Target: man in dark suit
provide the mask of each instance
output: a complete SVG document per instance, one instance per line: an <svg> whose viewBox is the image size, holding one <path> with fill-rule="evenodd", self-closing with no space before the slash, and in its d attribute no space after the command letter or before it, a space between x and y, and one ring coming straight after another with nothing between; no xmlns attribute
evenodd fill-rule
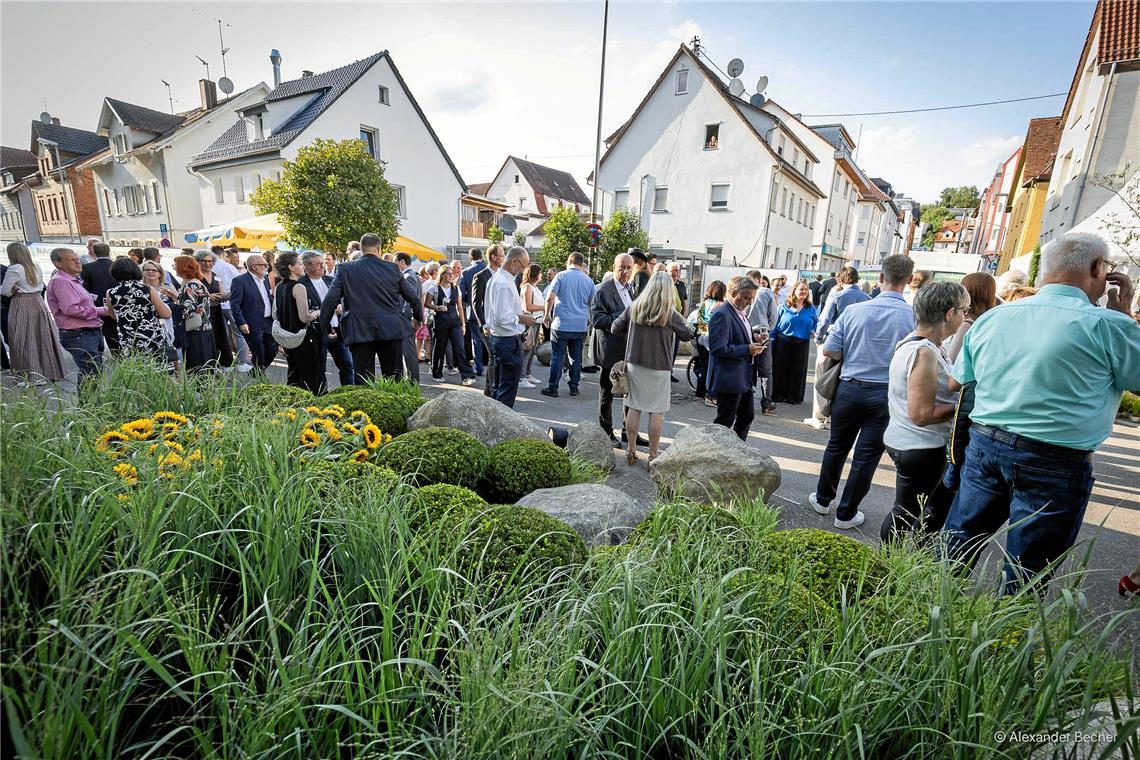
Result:
<svg viewBox="0 0 1140 760"><path fill-rule="evenodd" d="M85 289L96 297L94 302L97 307L104 306L105 293L119 284L110 273L112 262L110 255L110 245L98 241L91 246L94 257L92 261L83 265L80 277ZM113 355L117 355L120 349L115 318L111 317L103 317L101 331L108 348Z"/></svg>
<svg viewBox="0 0 1140 760"><path fill-rule="evenodd" d="M819 300L821 291L823 287L822 283L823 275L819 273L814 280L809 282L808 286L812 299L813 304L820 304Z"/></svg>
<svg viewBox="0 0 1140 760"><path fill-rule="evenodd" d="M254 371L262 372L271 365L276 355L278 347L272 335L272 294L267 275L267 262L261 255L253 254L246 259L246 272L234 278L231 284L231 313L239 331L244 337L249 347L253 361Z"/></svg>
<svg viewBox="0 0 1140 760"><path fill-rule="evenodd" d="M471 248L468 255L472 264L463 270L459 283L460 293L467 312L465 316L469 324L473 324L474 314L474 309L472 297L474 278L487 267L483 259L483 252L477 248ZM465 333L465 347L469 361L473 362L477 376L482 376L484 367L483 342L475 334L475 330L467 329Z"/></svg>
<svg viewBox="0 0 1140 760"><path fill-rule="evenodd" d="M612 418L613 390L610 371L615 363L624 360L627 334L612 334L611 329L612 323L628 308L633 298L630 283L633 272L633 257L628 254L619 254L614 261L613 277L607 279L597 286L591 312L593 329L591 351L601 368L599 379L599 405L598 420L601 427L609 436L615 448L622 447L615 434ZM622 441L626 437L623 429Z"/></svg>
<svg viewBox="0 0 1140 760"><path fill-rule="evenodd" d="M321 347L318 351L318 361L321 371L323 389L327 391L327 378L325 374L327 359L330 354L338 371L340 385L354 385L355 375L351 354L338 333L339 324L338 317L334 314L331 324L332 331L328 333L321 332ZM307 275L299 280L308 290L311 300L321 304L329 291L334 278L325 273L325 255L318 251L309 251L301 257Z"/></svg>
<svg viewBox="0 0 1140 760"><path fill-rule="evenodd" d="M401 300L410 306L415 319L422 322L423 312L419 290L402 276L396 263L381 260L382 241L378 235L369 232L361 238L361 255L358 259L340 264L328 293L322 303L320 317L322 332L326 334L331 330L331 322L338 306L343 306L338 333L348 345L352 355L356 384L362 384L375 376L375 366L378 358L383 376L398 379L403 377L402 341L405 333L406 320L401 313Z"/></svg>
<svg viewBox="0 0 1140 760"><path fill-rule="evenodd" d="M753 386L753 358L765 350L765 345L754 341L745 315L757 292L757 285L750 277L737 276L729 280L726 303L714 311L709 321L709 395L715 394L717 401L717 414L714 422L734 430L742 440L746 440L750 425L755 416Z"/></svg>
<svg viewBox="0 0 1140 760"><path fill-rule="evenodd" d="M405 371L409 380L414 383L419 384L419 356L416 346L415 333L419 323L413 317L410 307L405 303L401 311L406 323L406 329L402 344L402 354ZM421 283L415 272L411 267L411 256L405 252L397 252L394 257L397 266L401 274L417 291L422 293Z"/></svg>
<svg viewBox="0 0 1140 760"><path fill-rule="evenodd" d="M837 278L837 273L831 272L829 277L822 281L818 300L813 293L813 303L822 311L825 307L828 296L838 283Z"/></svg>
<svg viewBox="0 0 1140 760"><path fill-rule="evenodd" d="M492 245L487 250L488 265L473 276L472 285L472 304L479 337L483 345L483 351L486 358L486 371L484 395L492 397L495 381L495 361L490 349L489 336L484 328L486 323L485 306L487 289L492 277L502 264L504 256L504 251L501 245Z"/></svg>

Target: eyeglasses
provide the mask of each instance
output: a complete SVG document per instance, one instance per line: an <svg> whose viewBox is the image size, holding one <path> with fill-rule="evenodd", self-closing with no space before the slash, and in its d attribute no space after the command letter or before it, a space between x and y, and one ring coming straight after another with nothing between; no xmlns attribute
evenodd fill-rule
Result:
<svg viewBox="0 0 1140 760"><path fill-rule="evenodd" d="M208 264L213 265L211 264L215 263L216 259L210 258L206 258L208 259L203 259L201 263L204 264Z"/></svg>

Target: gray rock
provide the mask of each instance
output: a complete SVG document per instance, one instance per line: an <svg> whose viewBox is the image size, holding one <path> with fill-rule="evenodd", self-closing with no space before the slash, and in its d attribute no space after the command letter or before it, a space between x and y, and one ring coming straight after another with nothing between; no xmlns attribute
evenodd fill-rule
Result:
<svg viewBox="0 0 1140 760"><path fill-rule="evenodd" d="M469 433L489 447L507 440L522 439L549 440L546 432L535 423L502 404L482 394L460 391L448 391L426 402L408 420L408 431L434 426L455 428Z"/></svg>
<svg viewBox="0 0 1140 760"><path fill-rule="evenodd" d="M781 482L781 469L775 461L757 448L744 443L729 428L711 424L684 428L678 433L670 447L649 464L649 472L661 493L675 493L701 501L724 500L739 496L747 498L757 495L769 496L778 489Z"/></svg>
<svg viewBox="0 0 1140 760"><path fill-rule="evenodd" d="M543 366L550 366L552 353L552 345L550 341L546 341L539 345L535 352L535 356Z"/></svg>
<svg viewBox="0 0 1140 760"><path fill-rule="evenodd" d="M601 468L608 473L612 472L615 468L615 457L612 443L607 433L597 423L587 422L578 425L571 433L568 441L567 450L570 455Z"/></svg>
<svg viewBox="0 0 1140 760"><path fill-rule="evenodd" d="M634 499L621 491L602 484L577 484L557 488L536 490L520 499L518 504L538 509L566 523L580 535L588 546L594 546L620 543L649 513L649 508L638 504Z"/></svg>

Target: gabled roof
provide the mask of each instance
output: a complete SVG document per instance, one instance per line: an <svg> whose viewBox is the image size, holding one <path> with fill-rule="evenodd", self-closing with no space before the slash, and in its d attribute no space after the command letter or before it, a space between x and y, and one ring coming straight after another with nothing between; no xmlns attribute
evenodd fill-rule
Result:
<svg viewBox="0 0 1140 760"><path fill-rule="evenodd" d="M1050 179L1061 135L1063 125L1060 116L1030 119L1021 159L1023 163L1021 175L1022 186L1026 187L1033 182Z"/></svg>
<svg viewBox="0 0 1140 760"><path fill-rule="evenodd" d="M106 139L93 132L51 123L45 123L38 121L32 121L30 148L34 154L38 151L38 137L58 143L60 152L71 154L76 157L85 156L107 147Z"/></svg>
<svg viewBox="0 0 1140 760"><path fill-rule="evenodd" d="M605 140L608 146L606 154L600 159L603 164L613 150L668 75L679 58L683 55L703 74L705 78L717 91L769 154L775 162L781 166L782 172L790 177L820 198L825 198L826 194L801 172L782 157L778 155L744 114L742 110L751 105L732 94L718 76L694 55L688 47L682 44L656 81L650 88L629 119L614 133ZM772 114L764 112L768 118L777 119ZM806 152L807 148L796 140ZM589 177L593 180L593 172Z"/></svg>
<svg viewBox="0 0 1140 760"><path fill-rule="evenodd" d="M504 166L513 161L532 188L542 195L588 206L591 202L573 177L567 172L538 164L512 156L508 156Z"/></svg>
<svg viewBox="0 0 1140 760"><path fill-rule="evenodd" d="M159 135L163 134L176 128L184 122L186 117L181 115L164 113L146 107L107 97L104 102L116 115L123 124L129 127Z"/></svg>
<svg viewBox="0 0 1140 760"><path fill-rule="evenodd" d="M1069 109L1074 99L1086 61L1090 55L1093 40L1100 31L1095 58L1096 65L1101 68L1111 64L1140 59L1140 4L1134 0L1099 0L1095 9L1081 54L1078 60L1074 75L1061 116L1062 124L1066 121Z"/></svg>
<svg viewBox="0 0 1140 760"><path fill-rule="evenodd" d="M37 168L38 164L37 159L35 154L27 150L5 146L0 146L0 168L4 169Z"/></svg>
<svg viewBox="0 0 1140 760"><path fill-rule="evenodd" d="M492 184L490 181L485 183L475 183L468 185L468 189L471 194L478 195L486 197L486 194L489 190Z"/></svg>

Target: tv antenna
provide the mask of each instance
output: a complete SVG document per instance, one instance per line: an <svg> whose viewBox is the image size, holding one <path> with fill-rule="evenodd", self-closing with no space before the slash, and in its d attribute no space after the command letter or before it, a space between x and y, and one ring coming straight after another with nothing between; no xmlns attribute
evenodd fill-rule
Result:
<svg viewBox="0 0 1140 760"><path fill-rule="evenodd" d="M690 43L694 53L698 55L701 53L701 42L700 37L695 35L692 39Z"/></svg>
<svg viewBox="0 0 1140 760"><path fill-rule="evenodd" d="M228 77L228 73L226 66L225 56L231 49L226 47L225 48L223 36L223 25L232 28L232 25L225 23L221 18L216 19L218 24L219 40L223 69L223 77Z"/></svg>
<svg viewBox="0 0 1140 760"><path fill-rule="evenodd" d="M209 66L208 62L199 56L195 55L195 59L196 57L206 68L206 79L208 80L210 79Z"/></svg>
<svg viewBox="0 0 1140 760"><path fill-rule="evenodd" d="M173 103L171 86L170 83L163 79L159 79L166 87L168 91L168 97L170 104L170 108L171 114L175 114Z"/></svg>

